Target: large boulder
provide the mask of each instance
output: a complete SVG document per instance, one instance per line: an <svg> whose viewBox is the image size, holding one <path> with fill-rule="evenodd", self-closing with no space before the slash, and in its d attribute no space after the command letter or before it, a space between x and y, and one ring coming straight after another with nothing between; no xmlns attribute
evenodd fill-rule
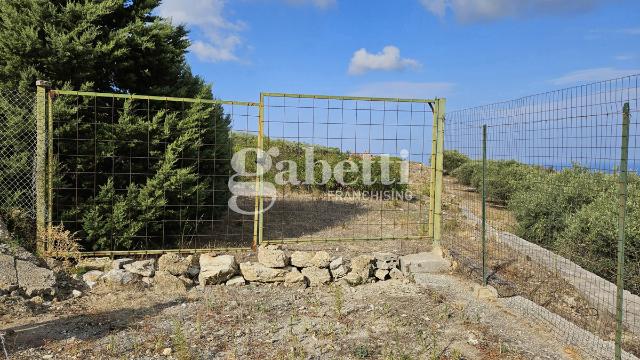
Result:
<svg viewBox="0 0 640 360"><path fill-rule="evenodd" d="M294 251L291 255L291 265L297 267L301 268L313 266L312 259L313 259L315 255L316 254L312 252L298 251Z"/></svg>
<svg viewBox="0 0 640 360"><path fill-rule="evenodd" d="M250 262L240 263L240 270L243 276L247 281L262 282L268 283L273 282L283 282L286 276L289 272L289 270L284 268L271 268L259 263Z"/></svg>
<svg viewBox="0 0 640 360"><path fill-rule="evenodd" d="M155 259L149 259L147 260L136 261L129 264L124 265L124 269L132 273L140 275L144 277L152 277L155 273Z"/></svg>
<svg viewBox="0 0 640 360"><path fill-rule="evenodd" d="M180 276L188 273L190 266L192 266L192 256L186 257L180 256L179 254L173 253L168 253L161 256L158 260L158 271L166 271L175 276Z"/></svg>
<svg viewBox="0 0 640 360"><path fill-rule="evenodd" d="M268 267L273 268L283 268L288 265L289 260L284 251L280 249L277 246L269 245L259 247L258 252L258 262Z"/></svg>
<svg viewBox="0 0 640 360"><path fill-rule="evenodd" d="M377 269L386 270L390 270L394 268L398 268L399 262L399 256L395 254L391 253L384 252L378 252L373 254L375 261L375 265Z"/></svg>
<svg viewBox="0 0 640 360"><path fill-rule="evenodd" d="M368 255L360 255L355 257L351 261L351 272L361 276L364 282L365 280L372 276L373 271L374 267L373 264L375 260L374 256Z"/></svg>
<svg viewBox="0 0 640 360"><path fill-rule="evenodd" d="M200 285L210 285L223 284L237 274L238 270L238 265L233 255L225 255L213 256L210 254L203 254L200 258L200 266L199 281Z"/></svg>
<svg viewBox="0 0 640 360"><path fill-rule="evenodd" d="M48 269L40 267L28 261L20 260L15 260L16 270L19 287L21 288L28 297L39 295L55 295L56 277L54 272Z"/></svg>
<svg viewBox="0 0 640 360"><path fill-rule="evenodd" d="M318 251L314 256L311 261L313 266L319 268L328 268L331 261L331 259L330 254L325 251Z"/></svg>
<svg viewBox="0 0 640 360"><path fill-rule="evenodd" d="M137 282L141 279L141 275L135 274L123 269L112 269L103 275L100 279L103 282L108 285L120 286L123 285L129 285L133 284Z"/></svg>
<svg viewBox="0 0 640 360"><path fill-rule="evenodd" d="M329 284L331 280L331 276L328 269L312 267L302 269L302 273L309 281L309 286L317 286Z"/></svg>
<svg viewBox="0 0 640 360"><path fill-rule="evenodd" d="M18 280L15 265L15 260L12 256L0 254L0 294L9 293L17 289L18 287Z"/></svg>

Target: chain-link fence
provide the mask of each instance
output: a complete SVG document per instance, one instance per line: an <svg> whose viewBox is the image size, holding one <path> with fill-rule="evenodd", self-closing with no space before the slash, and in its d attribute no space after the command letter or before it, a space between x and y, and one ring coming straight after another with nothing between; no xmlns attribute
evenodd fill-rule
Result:
<svg viewBox="0 0 640 360"><path fill-rule="evenodd" d="M445 155L444 226L444 244L461 269L497 288L500 295L553 328L568 341L596 352L607 358L613 358L616 335L616 315L623 337L617 341L625 351L622 357L640 356L640 191L640 147L637 117L640 103L639 76L631 76L448 113L446 119ZM624 280L624 304L620 307L616 284L620 274ZM623 266L619 266L620 244L625 244ZM630 120L628 142L625 146L625 119ZM628 200L623 200L623 183L628 186ZM626 225L621 221L626 209ZM628 165L623 159L628 152Z"/></svg>
<svg viewBox="0 0 640 360"><path fill-rule="evenodd" d="M32 219L35 215L35 180L34 176L35 168L36 129L35 110L35 99L34 94L25 93L9 90L0 90L0 212L5 221L9 221L21 219Z"/></svg>

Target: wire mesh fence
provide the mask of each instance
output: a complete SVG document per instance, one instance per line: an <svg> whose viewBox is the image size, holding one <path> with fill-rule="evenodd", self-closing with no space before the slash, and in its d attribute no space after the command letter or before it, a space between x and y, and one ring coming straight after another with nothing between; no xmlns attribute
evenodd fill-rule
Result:
<svg viewBox="0 0 640 360"><path fill-rule="evenodd" d="M445 156L444 225L443 242L460 267L482 282L484 277L502 296L509 297L525 311L535 315L546 324L551 324L568 341L586 345L613 358L616 329L616 285L619 230L620 199L621 159L623 151L623 109L628 103L631 121L628 151L628 198L626 202L625 251L623 272L625 293L621 313L623 357L640 356L640 242L639 224L640 180L638 173L640 156L637 118L640 95L637 75L449 113L446 118ZM482 204L486 204L486 269L483 273ZM486 125L486 153L482 149L483 125ZM566 320L589 332L579 331L567 325ZM486 157L486 167L481 166ZM548 311L559 316L550 316Z"/></svg>
<svg viewBox="0 0 640 360"><path fill-rule="evenodd" d="M35 168L36 130L35 113L35 99L34 94L22 93L17 91L3 90L0 93L0 210L5 221L20 218L33 219L35 215L35 180L34 176Z"/></svg>
<svg viewBox="0 0 640 360"><path fill-rule="evenodd" d="M170 249L187 252L229 248L247 248L263 242L293 242L410 239L424 239L428 236L432 133L434 115L433 100L413 100L277 94L263 94L259 103L136 96L52 90L49 102L49 197L48 222L55 226L61 224L81 239L85 254L104 255L161 252ZM50 247L47 252L62 251Z"/></svg>
<svg viewBox="0 0 640 360"><path fill-rule="evenodd" d="M220 248L246 248L252 245L254 217L232 212L227 205L231 195L228 184L233 171L231 164L232 155L246 145L236 140L246 135L257 133L257 104L199 99L182 99L53 91L51 105L51 178L50 222L54 225L62 224L81 238L84 250L89 252L185 250Z"/></svg>
<svg viewBox="0 0 640 360"><path fill-rule="evenodd" d="M264 206L271 208L263 214L263 241L272 243L283 242L418 239L426 239L428 222L429 167L433 113L428 100L377 99L285 94L264 94L264 147L273 163L264 175L264 181L275 185L273 197L266 199Z"/></svg>

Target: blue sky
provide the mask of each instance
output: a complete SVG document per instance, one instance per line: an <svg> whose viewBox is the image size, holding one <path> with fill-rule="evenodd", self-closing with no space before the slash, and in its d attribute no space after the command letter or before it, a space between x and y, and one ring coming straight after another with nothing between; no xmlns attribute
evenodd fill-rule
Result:
<svg viewBox="0 0 640 360"><path fill-rule="evenodd" d="M541 92L640 72L640 0L402 0L392 1L370 0L165 0L157 13L189 27L193 44L187 58L194 71L213 84L215 96L225 99L256 101L260 91L325 94L423 98L447 97L449 110L515 98Z"/></svg>

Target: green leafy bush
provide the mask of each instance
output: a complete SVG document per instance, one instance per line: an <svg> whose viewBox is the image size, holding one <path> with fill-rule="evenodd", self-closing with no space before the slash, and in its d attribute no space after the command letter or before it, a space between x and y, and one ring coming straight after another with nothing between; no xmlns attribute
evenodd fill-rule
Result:
<svg viewBox="0 0 640 360"><path fill-rule="evenodd" d="M474 177L476 176L475 174L482 171L482 162L473 160L468 162L467 162L462 165L453 171L452 174L461 184L468 186L472 186Z"/></svg>
<svg viewBox="0 0 640 360"><path fill-rule="evenodd" d="M618 223L619 206L617 194L617 188L612 181L606 190L598 193L592 202L584 206L566 219L566 228L559 234L556 245L559 253L587 269L614 283L616 278L617 262ZM640 294L640 182L637 177L632 177L630 182L628 191L627 210L625 232L625 267L626 281L625 288L636 294Z"/></svg>
<svg viewBox="0 0 640 360"><path fill-rule="evenodd" d="M278 154L272 157L272 168L264 174L264 180L275 184L282 183L281 179L276 179L279 173L289 171L300 183L299 187L307 190L328 191L344 190L353 191L364 191L375 192L393 190L401 192L406 190L408 184L401 184L401 171L400 158L390 156L389 167L389 183L383 183L381 177L383 169L380 156L371 156L371 176L372 184L365 184L363 173L363 156L351 154L336 148L301 143L279 139L266 138L264 149L278 148ZM233 133L232 138L234 153L248 147L257 147L257 136L241 133ZM315 163L313 174L314 184L302 184L306 179L305 148L313 147L313 155ZM339 182L334 171L337 164L346 160L351 160L357 167L358 171L350 172L345 168L343 179L344 185ZM249 152L245 161L245 169L251 173L255 173L255 152ZM323 185L322 166L318 163L325 160L332 170L331 175ZM282 168L276 168L277 162L287 162ZM291 179L287 176L281 176L287 182Z"/></svg>
<svg viewBox="0 0 640 360"><path fill-rule="evenodd" d="M172 245L184 236L196 235L203 227L197 224L202 219L215 219L225 212L228 198L228 177L230 173L231 143L229 137L229 119L220 106L201 103L181 104L179 110L166 108L164 103L158 104L126 100L117 112L99 112L90 104L58 104L55 116L61 123L54 129L57 140L56 155L60 168L54 200L54 220L61 221L72 231L78 231L84 240L83 248L95 250L115 250ZM78 133L85 141L73 141ZM207 88L200 96L211 94ZM93 111L91 118L83 109ZM159 108L147 109L155 105ZM86 98L81 101L94 101Z"/></svg>
<svg viewBox="0 0 640 360"><path fill-rule="evenodd" d="M443 156L443 171L445 175L450 174L456 169L463 165L471 160L467 155L463 154L456 150L445 150Z"/></svg>
<svg viewBox="0 0 640 360"><path fill-rule="evenodd" d="M540 167L523 164L514 160L489 160L487 164L485 177L487 200L499 204L506 205L517 191L525 191L531 187L533 183L540 182L548 172ZM456 177L461 184L474 187L478 192L482 191L482 161L468 161L453 171L453 176Z"/></svg>
<svg viewBox="0 0 640 360"><path fill-rule="evenodd" d="M610 186L614 180L612 176L601 173L592 172L585 168L575 165L574 167L550 174L541 181L532 182L526 190L516 192L509 202L509 208L513 212L518 223L516 231L517 235L531 241L553 249L558 236L565 228L569 217L577 212L584 206L592 203L599 194Z"/></svg>

